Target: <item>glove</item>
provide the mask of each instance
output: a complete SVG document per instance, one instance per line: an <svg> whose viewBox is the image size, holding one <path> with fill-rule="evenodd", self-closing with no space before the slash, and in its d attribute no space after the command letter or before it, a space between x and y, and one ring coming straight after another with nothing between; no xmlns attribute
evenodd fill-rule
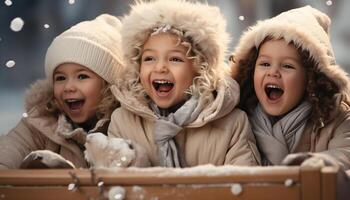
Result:
<svg viewBox="0 0 350 200"><path fill-rule="evenodd" d="M103 167L127 167L131 166L140 167L145 167L150 166L150 163L146 153L141 146L135 144L129 140L127 140L120 138L109 138L101 133L92 133L87 136L85 145L86 149L84 153L85 155L85 159L89 162L91 166L98 168Z"/></svg>
<svg viewBox="0 0 350 200"><path fill-rule="evenodd" d="M308 166L319 167L321 168L327 166L332 166L337 168L341 168L338 162L333 158L331 156L319 153L301 152L303 153L300 153L290 154L285 157L282 162L282 165L293 166L293 165Z"/></svg>
<svg viewBox="0 0 350 200"><path fill-rule="evenodd" d="M47 150L38 150L32 152L25 157L20 166L21 169L48 169L57 168L61 169L63 168L67 168L71 169L76 167L71 163L71 162L65 159L60 155L51 151Z"/></svg>
<svg viewBox="0 0 350 200"><path fill-rule="evenodd" d="M305 153L300 153L290 154L286 156L282 162L282 165L286 165L291 166L291 165L310 166L322 168L322 167L329 166L335 167L337 169L337 200L346 200L350 196L350 192L348 188L350 188L350 178L348 174L344 171L336 160L330 156L325 154L320 153L316 153L304 152Z"/></svg>

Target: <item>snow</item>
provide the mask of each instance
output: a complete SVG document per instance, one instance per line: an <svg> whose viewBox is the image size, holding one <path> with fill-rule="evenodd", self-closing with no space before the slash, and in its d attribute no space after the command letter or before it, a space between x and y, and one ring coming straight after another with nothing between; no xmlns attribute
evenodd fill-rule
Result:
<svg viewBox="0 0 350 200"><path fill-rule="evenodd" d="M119 186L113 186L115 187L111 187L108 193L108 199L111 200L123 200L125 197L125 189L123 187Z"/></svg>
<svg viewBox="0 0 350 200"><path fill-rule="evenodd" d="M292 186L293 184L293 180L291 179L286 179L284 183L285 186L288 187Z"/></svg>
<svg viewBox="0 0 350 200"><path fill-rule="evenodd" d="M14 18L11 22L10 26L11 30L15 31L13 32L17 32L21 31L22 27L23 29L24 21L19 17Z"/></svg>
<svg viewBox="0 0 350 200"><path fill-rule="evenodd" d="M240 17L239 15L239 20L244 21L245 19L245 17L241 15Z"/></svg>
<svg viewBox="0 0 350 200"><path fill-rule="evenodd" d="M75 3L75 0L69 0L68 3L72 5L73 4Z"/></svg>
<svg viewBox="0 0 350 200"><path fill-rule="evenodd" d="M209 176L207 177L216 176L220 176L246 174L252 174L250 175L258 174L262 172L268 172L274 169L279 170L277 169L284 170L291 170L291 167L283 166L259 167L260 166L252 167L236 166L228 165L220 166L216 166L209 164L201 165L193 167L183 168L168 168L162 167L140 168L137 167L119 168L114 167L110 168L101 168L101 169L114 172L117 171L126 171L130 172L149 173L156 173L158 177L169 176L182 176L182 177L199 175L200 176Z"/></svg>
<svg viewBox="0 0 350 200"><path fill-rule="evenodd" d="M22 115L24 118L28 117L28 114L24 112Z"/></svg>
<svg viewBox="0 0 350 200"><path fill-rule="evenodd" d="M48 24L44 24L44 28L47 29L51 26Z"/></svg>
<svg viewBox="0 0 350 200"><path fill-rule="evenodd" d="M12 5L12 1L10 0L5 0L5 2L4 2L6 6L11 6Z"/></svg>
<svg viewBox="0 0 350 200"><path fill-rule="evenodd" d="M330 6L334 3L330 0L328 0L326 3L326 5Z"/></svg>
<svg viewBox="0 0 350 200"><path fill-rule="evenodd" d="M240 195L242 193L243 189L241 185L242 184L234 183L236 184L232 184L231 189L232 194L236 196Z"/></svg>
<svg viewBox="0 0 350 200"><path fill-rule="evenodd" d="M68 190L70 191L74 191L76 188L76 187L75 183L70 183L68 186Z"/></svg>
<svg viewBox="0 0 350 200"><path fill-rule="evenodd" d="M15 61L11 60L10 60L6 62L6 66L9 68L11 68L15 66Z"/></svg>

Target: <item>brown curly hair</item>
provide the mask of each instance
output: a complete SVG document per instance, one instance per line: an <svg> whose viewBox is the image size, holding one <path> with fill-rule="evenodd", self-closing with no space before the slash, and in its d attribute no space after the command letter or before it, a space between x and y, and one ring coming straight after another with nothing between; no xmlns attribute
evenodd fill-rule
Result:
<svg viewBox="0 0 350 200"><path fill-rule="evenodd" d="M340 91L338 86L334 82L318 69L318 65L307 50L304 50L291 42L297 50L302 64L306 70L307 84L304 99L311 103L312 107L311 117L311 121L319 126L322 126L323 122L329 118L331 112L335 106L333 96ZM237 74L235 78L239 84L241 93L239 108L240 108L248 113L254 108L255 108L258 102L254 87L254 72L256 61L259 53L259 49L253 47L245 60L234 61L233 58L234 66L232 67L237 67ZM267 41L273 39L268 37L260 45L260 46Z"/></svg>

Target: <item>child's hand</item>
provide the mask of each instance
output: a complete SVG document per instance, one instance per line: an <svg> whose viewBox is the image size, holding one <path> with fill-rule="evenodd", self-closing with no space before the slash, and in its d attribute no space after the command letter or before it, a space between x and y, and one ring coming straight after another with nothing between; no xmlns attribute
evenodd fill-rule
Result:
<svg viewBox="0 0 350 200"><path fill-rule="evenodd" d="M321 167L329 166L340 167L337 161L335 160L330 156L318 153L302 152L304 153L299 153L291 154L287 155L282 162L282 165L286 165L290 166L294 165L307 166L311 166L318 167L323 168Z"/></svg>
<svg viewBox="0 0 350 200"><path fill-rule="evenodd" d="M25 157L20 166L21 169L36 169L57 168L75 168L75 166L69 161L65 159L60 155L51 151L47 150L38 150L32 152Z"/></svg>
<svg viewBox="0 0 350 200"><path fill-rule="evenodd" d="M150 166L149 160L144 150L138 145L133 144L130 140L126 140L121 138L109 138L101 133L92 133L87 136L85 146L86 147L85 156L86 160L90 163L91 166L96 167L130 167L128 166L145 167Z"/></svg>

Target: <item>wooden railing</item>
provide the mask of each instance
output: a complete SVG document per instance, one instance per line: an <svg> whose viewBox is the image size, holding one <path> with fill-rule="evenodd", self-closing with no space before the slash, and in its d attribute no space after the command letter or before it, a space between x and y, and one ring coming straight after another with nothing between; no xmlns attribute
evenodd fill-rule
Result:
<svg viewBox="0 0 350 200"><path fill-rule="evenodd" d="M102 169L90 170L86 169L72 170L0 170L0 199L28 200L78 199L150 199L154 200L171 199L181 199L220 200L225 199L250 200L266 200L271 199L294 200L336 200L336 169L329 167L321 168L283 167L243 167L223 166L219 167L207 166L198 167L181 169L155 168Z"/></svg>

